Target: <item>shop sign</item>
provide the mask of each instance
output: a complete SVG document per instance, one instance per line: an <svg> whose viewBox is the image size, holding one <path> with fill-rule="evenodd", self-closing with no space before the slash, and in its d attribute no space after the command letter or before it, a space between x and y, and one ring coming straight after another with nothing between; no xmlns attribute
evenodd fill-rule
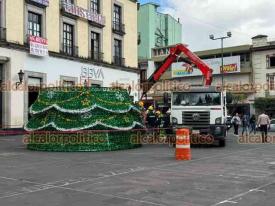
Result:
<svg viewBox="0 0 275 206"><path fill-rule="evenodd" d="M91 80L89 79L96 80L102 80L104 79L104 75L103 70L102 68L94 67L88 67L85 66L81 67L81 73L80 78L82 79L86 79Z"/></svg>
<svg viewBox="0 0 275 206"><path fill-rule="evenodd" d="M222 59L220 58L207 59L203 60L212 70L213 68L213 74L232 73L236 73L240 72L240 56L232 56L228 57L224 57L223 59L224 61L224 65L222 70ZM182 77L191 76L200 76L202 75L201 71L194 66L183 62L172 63L172 78Z"/></svg>
<svg viewBox="0 0 275 206"><path fill-rule="evenodd" d="M88 10L80 7L73 4L68 4L70 3L63 2L62 6L65 12L73 15L76 16L83 18L101 25L105 25L105 17L100 14Z"/></svg>
<svg viewBox="0 0 275 206"><path fill-rule="evenodd" d="M38 56L48 56L48 41L47 39L35 36L29 36L30 53L30 54Z"/></svg>

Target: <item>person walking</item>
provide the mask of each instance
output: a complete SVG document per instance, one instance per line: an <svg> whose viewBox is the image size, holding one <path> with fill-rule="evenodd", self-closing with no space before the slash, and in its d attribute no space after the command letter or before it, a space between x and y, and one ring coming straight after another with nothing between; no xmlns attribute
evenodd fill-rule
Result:
<svg viewBox="0 0 275 206"><path fill-rule="evenodd" d="M251 134L253 131L255 136L256 132L256 116L253 114L250 119L250 125L251 129L249 134Z"/></svg>
<svg viewBox="0 0 275 206"><path fill-rule="evenodd" d="M267 113L264 112L260 115L259 115L257 124L259 125L262 136L262 143L266 143L267 142L268 128L270 125L270 121L271 123L269 116L265 114Z"/></svg>
<svg viewBox="0 0 275 206"><path fill-rule="evenodd" d="M242 124L243 128L242 131L242 136L243 136L245 132L247 137L248 136L249 124L249 116L246 114L244 114L242 118Z"/></svg>
<svg viewBox="0 0 275 206"><path fill-rule="evenodd" d="M241 120L238 113L236 113L235 116L234 115L231 121L232 125L233 123L234 129L234 133L237 137L238 135L239 125L241 125Z"/></svg>

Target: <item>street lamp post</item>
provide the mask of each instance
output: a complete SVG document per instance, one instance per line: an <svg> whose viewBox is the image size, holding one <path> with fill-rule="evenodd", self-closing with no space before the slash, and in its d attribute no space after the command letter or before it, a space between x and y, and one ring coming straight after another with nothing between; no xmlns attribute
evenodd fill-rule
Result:
<svg viewBox="0 0 275 206"><path fill-rule="evenodd" d="M224 87L224 68L223 70L224 66L224 44L223 46L224 42L224 39L230 38L232 35L232 33L231 32L227 32L227 36L223 36L221 37L215 38L213 34L212 34L208 37L212 40L221 40L221 69L222 85L222 90Z"/></svg>

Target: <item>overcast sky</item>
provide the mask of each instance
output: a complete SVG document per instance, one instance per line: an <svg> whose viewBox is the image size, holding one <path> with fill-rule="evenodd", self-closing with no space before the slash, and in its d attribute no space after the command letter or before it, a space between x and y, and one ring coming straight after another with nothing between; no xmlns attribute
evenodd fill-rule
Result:
<svg viewBox="0 0 275 206"><path fill-rule="evenodd" d="M160 12L164 13L168 13L176 18L180 18L183 28L183 42L189 45L190 48L195 51L221 47L220 46L220 42L209 40L209 34L213 34L216 36L226 35L226 31L232 31L232 38L225 40L225 46L231 46L251 43L251 37L252 37L258 34L265 34L269 36L269 40L275 40L275 0L140 0L141 3L154 2L161 4Z"/></svg>

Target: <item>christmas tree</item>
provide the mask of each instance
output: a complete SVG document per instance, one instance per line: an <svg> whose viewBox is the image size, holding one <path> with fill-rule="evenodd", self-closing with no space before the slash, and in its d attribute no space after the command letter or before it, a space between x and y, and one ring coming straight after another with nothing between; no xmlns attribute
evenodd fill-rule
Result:
<svg viewBox="0 0 275 206"><path fill-rule="evenodd" d="M126 90L111 88L97 88L75 87L69 87L65 88L46 88L40 91L38 98L29 110L32 116L24 128L29 132L29 137L28 148L33 150L54 151L100 151L124 149L134 148L140 146L137 141L137 131L134 129L139 129L144 127L140 113L140 109L133 104Z"/></svg>

